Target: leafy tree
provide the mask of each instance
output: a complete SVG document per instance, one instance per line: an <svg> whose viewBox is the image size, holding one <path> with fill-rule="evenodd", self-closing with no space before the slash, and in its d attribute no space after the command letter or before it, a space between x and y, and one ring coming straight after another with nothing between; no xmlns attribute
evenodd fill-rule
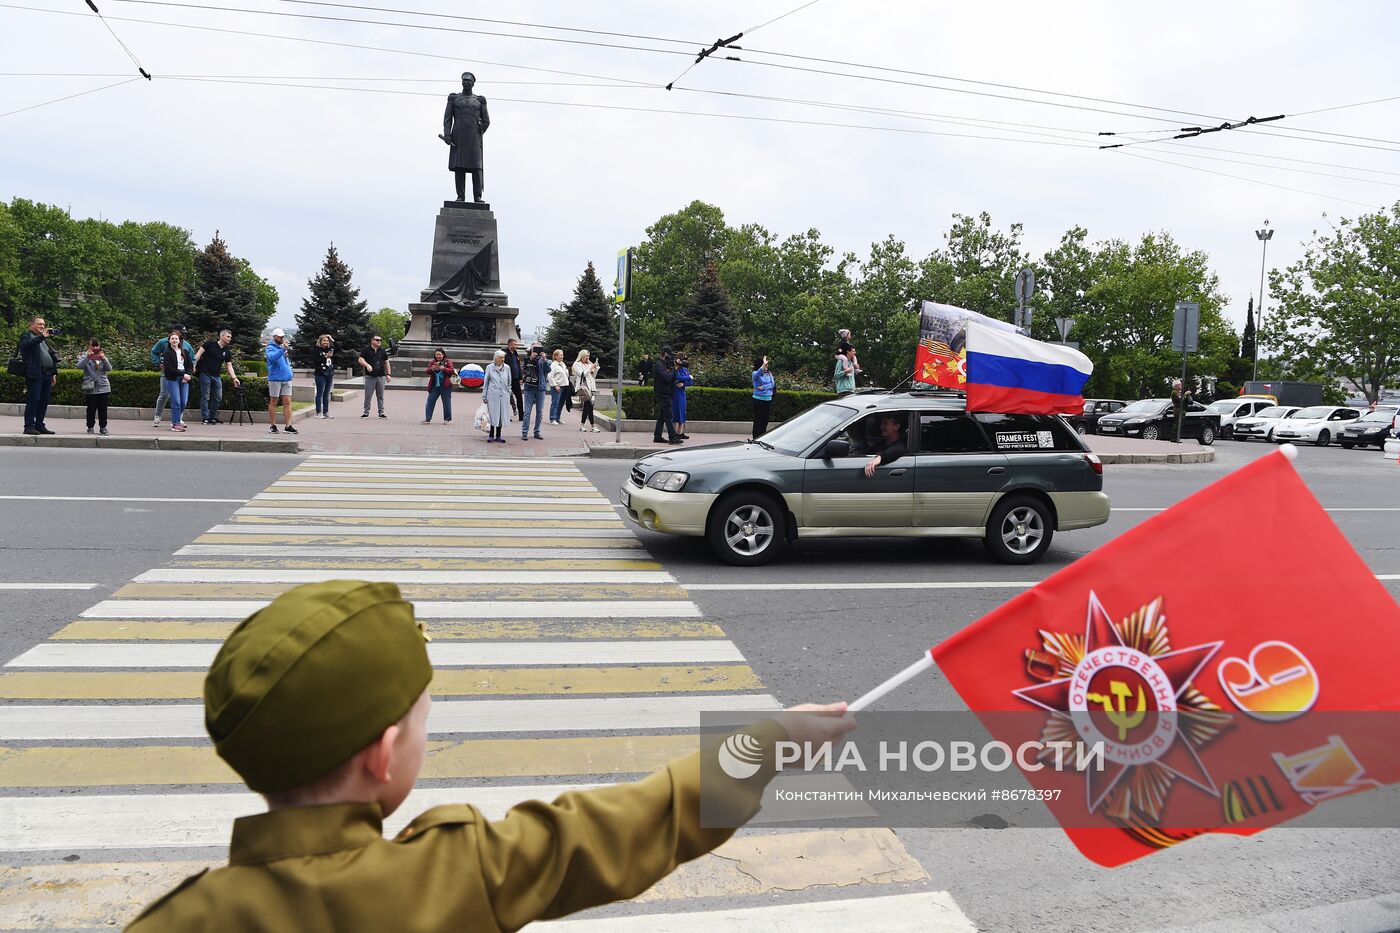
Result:
<svg viewBox="0 0 1400 933"><path fill-rule="evenodd" d="M1372 401L1378 399L1381 389L1400 380L1400 201L1390 208L1338 223L1330 236L1316 237L1307 247L1303 258L1282 271L1272 270L1269 277L1276 308L1259 337L1277 358L1280 370L1289 375L1308 374L1329 383L1341 378Z"/></svg>
<svg viewBox="0 0 1400 933"><path fill-rule="evenodd" d="M936 251L919 264L917 286L922 298L961 307L1001 320L1013 321L1016 304L1015 279L1020 269L1030 264L1020 245L1022 225L1013 223L1006 233L993 229L991 216L984 212L975 217L954 213L952 227L945 235L946 247Z"/></svg>
<svg viewBox="0 0 1400 933"><path fill-rule="evenodd" d="M301 312L296 316L297 330L307 338L293 344L293 353L302 365L310 365L314 343L321 334L330 334L336 341L338 366L349 366L369 338L370 323L366 301L359 299L359 289L352 285L352 271L340 258L333 243L329 247L320 271L308 281L308 295L303 299Z"/></svg>
<svg viewBox="0 0 1400 933"><path fill-rule="evenodd" d="M233 332L235 345L243 355L256 354L262 329L267 318L260 315L256 305L257 290L245 283L243 267L229 252L217 230L212 241L194 256L195 278L189 291L188 302L182 319L193 343L215 336L220 329L227 328Z"/></svg>
<svg viewBox="0 0 1400 933"><path fill-rule="evenodd" d="M402 340L406 334L411 315L386 306L368 316L370 335L379 334L386 343L392 341L396 342Z"/></svg>
<svg viewBox="0 0 1400 933"><path fill-rule="evenodd" d="M923 297L917 278L917 264L907 255L905 244L892 236L872 245L869 258L860 262L851 254L838 263L838 270L853 280L845 305L852 337L862 369L875 384L890 387L900 384L913 373L915 348L918 340L919 316L918 306ZM834 366L834 349L829 358Z"/></svg>
<svg viewBox="0 0 1400 933"><path fill-rule="evenodd" d="M571 364L580 349L589 349L592 357L596 359L602 354L610 354L617 341L617 318L611 298L597 274L594 266L590 261L577 281L572 299L551 310L551 322L543 340L547 353L556 348L564 350L566 361Z"/></svg>
<svg viewBox="0 0 1400 933"><path fill-rule="evenodd" d="M729 232L719 207L695 201L676 213L665 215L647 229L647 238L636 248L632 281L635 297L627 306L627 329L629 349L629 364L645 352L654 352L672 331L672 317L682 312L690 298L698 277L707 264L719 261Z"/></svg>
<svg viewBox="0 0 1400 933"><path fill-rule="evenodd" d="M712 262L705 265L695 285L693 294L683 313L674 316L671 325L671 342L674 346L717 355L725 355L737 349L739 344L739 321L719 275L716 264Z"/></svg>

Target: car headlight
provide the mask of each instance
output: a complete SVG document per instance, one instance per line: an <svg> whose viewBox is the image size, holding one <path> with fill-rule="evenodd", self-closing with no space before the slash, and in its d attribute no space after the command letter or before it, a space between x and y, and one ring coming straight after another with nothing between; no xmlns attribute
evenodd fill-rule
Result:
<svg viewBox="0 0 1400 933"><path fill-rule="evenodd" d="M689 473L674 471L657 471L651 475L647 482L647 486L658 490L670 492L678 492L684 487L689 477Z"/></svg>
<svg viewBox="0 0 1400 933"><path fill-rule="evenodd" d="M1123 422L1123 426L1139 426L1145 423L1145 419L1132 419Z"/></svg>

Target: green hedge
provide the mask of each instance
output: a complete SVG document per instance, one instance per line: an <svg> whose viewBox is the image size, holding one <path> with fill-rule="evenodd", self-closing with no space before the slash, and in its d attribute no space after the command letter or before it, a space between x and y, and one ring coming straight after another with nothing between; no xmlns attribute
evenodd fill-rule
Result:
<svg viewBox="0 0 1400 933"><path fill-rule="evenodd" d="M132 372L114 371L108 374L113 389L109 403L113 407L152 408L159 392L160 372ZM50 404L63 405L85 405L85 399L82 390L82 373L78 370L59 370L57 384L52 393ZM266 379L249 377L241 379L248 406L252 411L265 410L269 402ZM25 402L26 390L24 378L0 373L0 402ZM231 380L225 374L222 409L231 410L235 398ZM200 394L197 378L190 384L189 405L197 408Z"/></svg>
<svg viewBox="0 0 1400 933"><path fill-rule="evenodd" d="M267 364L265 359L246 359L235 362L235 371L241 373L252 373L264 378L267 376Z"/></svg>
<svg viewBox="0 0 1400 933"><path fill-rule="evenodd" d="M753 417L752 390L722 388L692 387L687 390L687 420L692 421L728 421L751 422ZM837 397L835 393L783 391L779 390L775 394L770 418L774 423L786 420L816 405ZM649 387L623 387L624 410L629 418L646 420L656 418L655 392Z"/></svg>

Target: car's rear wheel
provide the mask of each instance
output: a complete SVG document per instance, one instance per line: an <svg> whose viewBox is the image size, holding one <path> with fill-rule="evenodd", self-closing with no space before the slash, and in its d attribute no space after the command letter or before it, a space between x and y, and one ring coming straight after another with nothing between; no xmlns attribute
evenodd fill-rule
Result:
<svg viewBox="0 0 1400 933"><path fill-rule="evenodd" d="M1049 508L1039 500L1024 496L1011 496L999 503L992 513L987 528L984 543L989 553L999 561L1010 564L1028 564L1039 560L1047 550L1053 536L1053 521Z"/></svg>
<svg viewBox="0 0 1400 933"><path fill-rule="evenodd" d="M1081 421L1080 422L1076 422L1074 426L1077 433L1082 436L1090 434L1087 424Z"/></svg>
<svg viewBox="0 0 1400 933"><path fill-rule="evenodd" d="M1199 443L1204 446L1209 446L1213 444L1216 438L1216 432L1214 426L1207 424L1202 426L1201 434L1198 439Z"/></svg>
<svg viewBox="0 0 1400 933"><path fill-rule="evenodd" d="M1320 447L1325 447L1329 445L1331 438L1330 432L1326 429L1320 431L1315 444Z"/></svg>
<svg viewBox="0 0 1400 933"><path fill-rule="evenodd" d="M722 497L716 504L711 514L707 536L711 548L722 561L737 566L754 566L768 563L779 555L784 545L784 517L780 506L772 497L761 492L742 490Z"/></svg>
<svg viewBox="0 0 1400 933"><path fill-rule="evenodd" d="M1160 437L1160 429L1154 424L1149 424L1144 427L1142 433L1143 440L1158 440Z"/></svg>

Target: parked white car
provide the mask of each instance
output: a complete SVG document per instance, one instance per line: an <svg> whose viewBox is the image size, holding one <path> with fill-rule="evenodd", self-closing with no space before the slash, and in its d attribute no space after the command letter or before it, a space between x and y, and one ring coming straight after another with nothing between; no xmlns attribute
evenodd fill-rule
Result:
<svg viewBox="0 0 1400 933"><path fill-rule="evenodd" d="M1237 440L1246 441L1258 439L1268 441L1273 440L1273 432L1280 422L1291 417L1302 409L1298 406L1286 406L1272 405L1257 411L1253 416L1237 419L1233 426L1232 436Z"/></svg>
<svg viewBox="0 0 1400 933"><path fill-rule="evenodd" d="M1325 447L1341 433L1345 426L1362 416L1361 410L1353 407L1323 405L1304 408L1278 425L1273 432L1273 440L1278 443L1291 442L1306 442Z"/></svg>
<svg viewBox="0 0 1400 933"><path fill-rule="evenodd" d="M1269 407L1276 407L1276 400L1254 396L1245 396L1236 398L1221 399L1207 406L1207 411L1220 415L1220 428L1219 437L1227 439L1233 437L1235 424L1239 419L1252 416Z"/></svg>

